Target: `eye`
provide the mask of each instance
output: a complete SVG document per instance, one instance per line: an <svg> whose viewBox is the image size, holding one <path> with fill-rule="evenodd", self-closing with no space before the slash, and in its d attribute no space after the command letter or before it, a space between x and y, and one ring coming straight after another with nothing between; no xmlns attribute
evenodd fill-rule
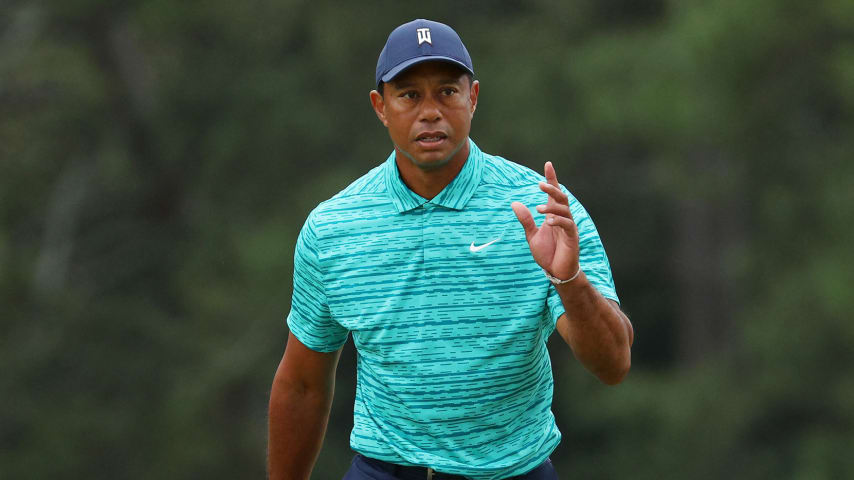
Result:
<svg viewBox="0 0 854 480"><path fill-rule="evenodd" d="M400 97L403 98L409 99L413 99L417 98L418 95L416 91L410 90L411 91L406 91L400 94Z"/></svg>
<svg viewBox="0 0 854 480"><path fill-rule="evenodd" d="M453 94L457 93L457 89L456 89L452 87L446 87L441 90L441 94L448 96L455 95Z"/></svg>

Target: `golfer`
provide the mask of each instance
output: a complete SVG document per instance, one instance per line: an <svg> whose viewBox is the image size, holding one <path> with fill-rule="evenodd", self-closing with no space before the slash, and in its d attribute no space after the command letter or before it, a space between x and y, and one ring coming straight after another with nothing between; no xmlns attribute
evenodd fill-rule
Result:
<svg viewBox="0 0 854 480"><path fill-rule="evenodd" d="M561 439L552 411L553 380L546 342L556 329L582 365L607 384L618 384L629 371L633 329L619 306L609 263L593 221L580 203L558 181L554 166L546 161L543 175L480 149L468 136L480 93L471 59L458 34L445 24L418 19L392 30L377 62L376 89L369 93L372 107L389 134L394 149L385 161L309 213L295 246L292 307L288 316L289 338L272 387L269 411L269 471L272 479L309 479L322 444L333 398L335 372L342 346L351 334L357 353L357 383L350 445L356 454L344 479L557 479L549 457Z"/></svg>

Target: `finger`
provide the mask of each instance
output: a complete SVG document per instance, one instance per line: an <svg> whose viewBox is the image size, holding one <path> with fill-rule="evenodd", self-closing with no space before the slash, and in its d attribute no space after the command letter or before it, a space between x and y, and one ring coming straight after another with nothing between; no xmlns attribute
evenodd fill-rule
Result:
<svg viewBox="0 0 854 480"><path fill-rule="evenodd" d="M569 218L572 219L572 216L568 205L553 203L545 205L539 205L535 208L539 213L546 214L551 214Z"/></svg>
<svg viewBox="0 0 854 480"><path fill-rule="evenodd" d="M538 229L531 213L526 206L519 202L512 202L511 207L518 220L522 225L525 231L526 238L530 239L538 230Z"/></svg>
<svg viewBox="0 0 854 480"><path fill-rule="evenodd" d="M549 195L550 199L562 204L568 205L568 197L560 188L550 184L544 182L540 182L539 187L541 190Z"/></svg>
<svg viewBox="0 0 854 480"><path fill-rule="evenodd" d="M574 218L568 205L555 203L551 203L544 205L538 205L536 209L539 213L548 214L552 214L562 216L568 218L574 222Z"/></svg>
<svg viewBox="0 0 854 480"><path fill-rule="evenodd" d="M559 188L559 184L557 179L556 172L551 161L545 163L544 170L545 175L546 179L549 184Z"/></svg>
<svg viewBox="0 0 854 480"><path fill-rule="evenodd" d="M577 237L577 228L575 223L571 218L555 215L548 215L546 221L547 224L554 227L558 227L562 229L571 237Z"/></svg>
<svg viewBox="0 0 854 480"><path fill-rule="evenodd" d="M552 162L546 162L544 165L544 169L545 183L548 185L558 186L556 175ZM548 200L549 205L555 201L555 200L550 197Z"/></svg>

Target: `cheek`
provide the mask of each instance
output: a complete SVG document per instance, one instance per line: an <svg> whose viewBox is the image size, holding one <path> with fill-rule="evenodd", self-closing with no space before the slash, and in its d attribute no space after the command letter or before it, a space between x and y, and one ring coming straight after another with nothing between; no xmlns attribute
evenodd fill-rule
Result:
<svg viewBox="0 0 854 480"><path fill-rule="evenodd" d="M418 123L418 113L411 110L410 108L406 110L395 113L393 122L397 130L403 132L408 132L413 129L413 126Z"/></svg>
<svg viewBox="0 0 854 480"><path fill-rule="evenodd" d="M393 117L387 117L387 122L386 127L388 128L390 136L396 140L398 140L409 137L412 124L399 116L395 116Z"/></svg>
<svg viewBox="0 0 854 480"><path fill-rule="evenodd" d="M449 101L449 106L456 109L465 109L469 108L470 103L468 98L463 95L457 95L452 97Z"/></svg>
<svg viewBox="0 0 854 480"><path fill-rule="evenodd" d="M454 109L451 122L458 126L462 126L471 122L472 116L472 109L467 105L463 105L458 108Z"/></svg>
<svg viewBox="0 0 854 480"><path fill-rule="evenodd" d="M406 108L402 106L393 104L388 107L386 113L389 121L397 125L401 125L411 123L410 117L412 116L412 109Z"/></svg>
<svg viewBox="0 0 854 480"><path fill-rule="evenodd" d="M456 117L466 116L470 114L472 110L472 105L468 98L461 95L449 99L445 104L448 112Z"/></svg>

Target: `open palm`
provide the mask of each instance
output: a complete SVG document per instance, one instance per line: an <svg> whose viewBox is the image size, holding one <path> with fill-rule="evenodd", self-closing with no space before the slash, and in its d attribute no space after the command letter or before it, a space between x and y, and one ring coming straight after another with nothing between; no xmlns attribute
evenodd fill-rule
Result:
<svg viewBox="0 0 854 480"><path fill-rule="evenodd" d="M521 202L512 202L512 207L517 218L522 225L533 257L540 267L551 275L560 279L571 278L579 269L578 232L569 208L568 197L560 188L553 165L549 161L544 166L546 181L538 185L548 196L548 203L537 206L537 211L546 215L546 220L538 228L529 210Z"/></svg>

